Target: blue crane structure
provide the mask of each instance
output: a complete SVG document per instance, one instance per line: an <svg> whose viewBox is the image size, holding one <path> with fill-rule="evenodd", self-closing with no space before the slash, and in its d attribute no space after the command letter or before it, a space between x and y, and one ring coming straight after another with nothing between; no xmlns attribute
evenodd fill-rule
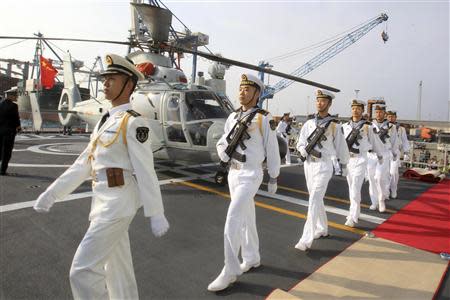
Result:
<svg viewBox="0 0 450 300"><path fill-rule="evenodd" d="M388 15L384 13L382 14L359 27L346 35L331 46L319 54L291 73L292 76L302 77L315 69L357 41L380 23L388 20ZM283 79L272 86L266 86L260 101L259 104L262 107L264 100L273 98L274 94L286 88L294 82L288 79ZM259 66L263 68L271 67L268 62L262 61ZM383 31L382 36L383 41L385 42L389 39L387 33ZM264 72L259 72L260 79L264 82Z"/></svg>

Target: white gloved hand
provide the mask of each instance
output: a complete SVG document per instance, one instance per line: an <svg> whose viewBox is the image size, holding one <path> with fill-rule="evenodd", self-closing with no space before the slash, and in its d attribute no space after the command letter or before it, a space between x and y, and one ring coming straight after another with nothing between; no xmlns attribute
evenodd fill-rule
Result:
<svg viewBox="0 0 450 300"><path fill-rule="evenodd" d="M381 166L383 163L383 157L382 156L378 156L378 162Z"/></svg>
<svg viewBox="0 0 450 300"><path fill-rule="evenodd" d="M348 174L348 170L346 166L347 165L342 165L340 166L341 172L340 176L346 177Z"/></svg>
<svg viewBox="0 0 450 300"><path fill-rule="evenodd" d="M34 206L33 207L36 212L41 213L48 213L50 209L53 205L54 203L57 199L50 192L46 191L40 195L36 201Z"/></svg>
<svg viewBox="0 0 450 300"><path fill-rule="evenodd" d="M271 194L275 194L277 190L277 183L269 183L268 186L268 192Z"/></svg>
<svg viewBox="0 0 450 300"><path fill-rule="evenodd" d="M342 170L340 165L338 164L334 164L334 175L341 176L342 176Z"/></svg>
<svg viewBox="0 0 450 300"><path fill-rule="evenodd" d="M159 214L161 215L156 215L151 217L150 219L151 227L153 233L156 237L160 237L164 235L168 230L170 226L167 220L164 215L165 214Z"/></svg>
<svg viewBox="0 0 450 300"><path fill-rule="evenodd" d="M277 179L275 178L269 178L268 187L268 192L271 194L275 194L277 190Z"/></svg>
<svg viewBox="0 0 450 300"><path fill-rule="evenodd" d="M304 147L301 147L299 150L300 153L302 157L306 158L308 154L307 153Z"/></svg>
<svg viewBox="0 0 450 300"><path fill-rule="evenodd" d="M409 161L410 160L410 156L406 153L405 152L403 159L405 161Z"/></svg>

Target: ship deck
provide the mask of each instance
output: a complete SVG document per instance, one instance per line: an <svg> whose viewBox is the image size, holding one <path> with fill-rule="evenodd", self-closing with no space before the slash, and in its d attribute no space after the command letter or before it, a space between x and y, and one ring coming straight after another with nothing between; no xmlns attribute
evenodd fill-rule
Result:
<svg viewBox="0 0 450 300"><path fill-rule="evenodd" d="M288 291L377 227L433 185L428 183L400 179L398 197L387 202L387 210L384 214L369 209L368 184L364 183L360 223L355 228L345 227L345 217L349 206L347 182L345 178L334 176L329 184L325 200L329 224L329 237L316 240L308 252L297 251L294 246L301 235L307 212L308 195L302 167L297 165L283 166L279 180L277 195L271 195L266 192L266 186L262 185L255 199L262 266L239 277L237 282L224 291L216 293L207 292L207 286L219 273L223 265L223 231L229 200L228 186L219 186L212 181L217 166L210 164L186 164L163 161L154 161L161 187L166 214L171 226L170 231L162 238L153 237L148 221L140 209L130 226L130 236L135 272L141 299L264 299L276 289ZM0 177L0 267L2 275L0 279L0 299L71 299L71 293L68 275L72 259L77 247L89 225L88 216L90 208L91 184L86 181L62 202L56 203L48 214L37 214L32 207L37 196L72 163L88 142L88 135L70 136L45 134L41 135L23 134L17 137L13 154L8 171L12 175ZM450 299L450 281L447 269L441 285L436 287L436 299Z"/></svg>

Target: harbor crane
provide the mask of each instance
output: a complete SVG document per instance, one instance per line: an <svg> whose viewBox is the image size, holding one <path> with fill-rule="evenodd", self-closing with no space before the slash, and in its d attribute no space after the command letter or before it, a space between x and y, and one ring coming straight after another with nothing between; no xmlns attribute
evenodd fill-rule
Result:
<svg viewBox="0 0 450 300"><path fill-rule="evenodd" d="M388 14L383 13L377 17L366 22L356 29L349 33L332 45L301 66L290 74L297 77L302 77L315 69L341 52L348 47L356 42L379 24L388 20ZM282 79L272 86L267 86L261 98L259 105L262 107L264 100L273 98L274 94L275 94L291 85L293 81L289 79ZM388 35L385 29L382 33L382 38L385 43L389 39ZM263 68L272 67L268 62L263 61L258 65ZM264 81L264 72L259 72L259 75L262 81Z"/></svg>

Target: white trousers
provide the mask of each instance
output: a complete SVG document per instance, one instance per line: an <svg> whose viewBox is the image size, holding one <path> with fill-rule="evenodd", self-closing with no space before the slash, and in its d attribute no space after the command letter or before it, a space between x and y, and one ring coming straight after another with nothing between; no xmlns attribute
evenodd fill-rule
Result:
<svg viewBox="0 0 450 300"><path fill-rule="evenodd" d="M383 163L381 164L378 163L375 178L379 183L379 185L381 189L380 193L382 193L383 199L389 199L390 177L390 164L392 157L392 153L390 152L387 152L383 153Z"/></svg>
<svg viewBox="0 0 450 300"><path fill-rule="evenodd" d="M383 201L389 197L389 189L390 179L389 168L391 155L388 151L383 154L383 162L381 165L378 161L377 155L374 153L368 153L368 159L367 170L369 182L369 192L372 205L379 205L379 202Z"/></svg>
<svg viewBox="0 0 450 300"><path fill-rule="evenodd" d="M360 213L361 193L362 184L363 184L367 167L367 155L360 155L359 157L350 157L347 167L348 173L346 178L348 183L349 191L350 204L349 213L346 220L351 220L357 224L359 217Z"/></svg>
<svg viewBox="0 0 450 300"><path fill-rule="evenodd" d="M287 149L285 158L286 162L286 164L291 164L291 156L289 146L289 141L288 137L283 137L283 138L285 141Z"/></svg>
<svg viewBox="0 0 450 300"><path fill-rule="evenodd" d="M400 158L400 153L397 153L397 160L394 161L392 157L390 164L390 192L393 198L397 198L397 191L399 179L399 169L400 161L399 156Z"/></svg>
<svg viewBox="0 0 450 300"><path fill-rule="evenodd" d="M327 217L323 200L327 189L328 183L332 176L333 170L333 165L331 160L321 160L317 162L313 162L308 159L304 164L304 169L307 186L309 194L309 201L307 217L300 240L307 248L310 248L315 237L328 234L328 228Z"/></svg>
<svg viewBox="0 0 450 300"><path fill-rule="evenodd" d="M73 260L70 272L70 281L74 299L138 299L138 293L132 261L128 231L129 226L134 216L131 216L108 222L98 222L92 221L86 233L77 250Z"/></svg>
<svg viewBox="0 0 450 300"><path fill-rule="evenodd" d="M241 275L240 263L238 255L240 249L243 261L249 264L260 262L259 245L259 241L256 224L254 197L262 182L263 176L262 170L254 171L249 174L244 170L237 170L231 169L228 176L228 183L230 191L231 199L226 218L224 233L224 273L228 275Z"/></svg>

